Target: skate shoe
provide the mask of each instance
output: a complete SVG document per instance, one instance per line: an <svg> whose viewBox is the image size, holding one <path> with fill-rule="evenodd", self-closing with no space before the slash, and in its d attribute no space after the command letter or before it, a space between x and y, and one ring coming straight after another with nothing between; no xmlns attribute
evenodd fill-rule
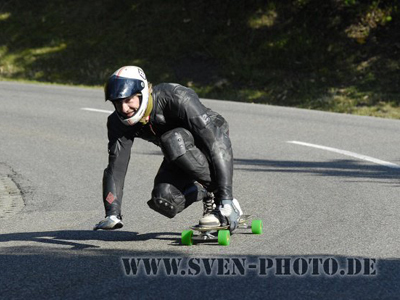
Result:
<svg viewBox="0 0 400 300"><path fill-rule="evenodd" d="M222 223L224 217L222 216L220 211L218 208L214 208L214 209L209 212L208 212L205 214L203 216L199 221L199 225L203 227L217 227L223 225L223 221Z"/></svg>
<svg viewBox="0 0 400 300"><path fill-rule="evenodd" d="M221 206L219 208L220 211L222 216L225 217L226 220L230 228L231 232L236 229L237 226L239 222L240 217L244 214L243 213L237 200L238 199L235 199L231 200L222 200Z"/></svg>
<svg viewBox="0 0 400 300"><path fill-rule="evenodd" d="M220 226L219 216L217 211L214 210L216 210L216 206L214 201L214 197L213 193L208 193L208 194L203 200L203 217L199 220L199 225L204 226L209 226L211 227Z"/></svg>
<svg viewBox="0 0 400 300"><path fill-rule="evenodd" d="M110 215L112 216L108 216L103 220L96 224L93 230L100 230L98 229L107 230L111 230L118 229L123 227L123 224L121 218L115 215Z"/></svg>
<svg viewBox="0 0 400 300"><path fill-rule="evenodd" d="M229 225L231 232L236 229L240 218L243 214L238 201L235 199L231 200L222 200L222 204L218 207L213 206L212 212L209 212L209 208L207 206L207 212L199 222L199 225L205 227L213 227L224 226Z"/></svg>

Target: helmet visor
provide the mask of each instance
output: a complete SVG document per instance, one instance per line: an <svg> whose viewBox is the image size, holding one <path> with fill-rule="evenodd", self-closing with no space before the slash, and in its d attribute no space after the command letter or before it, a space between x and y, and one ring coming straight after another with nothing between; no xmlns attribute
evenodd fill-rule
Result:
<svg viewBox="0 0 400 300"><path fill-rule="evenodd" d="M105 88L105 93L106 101L108 100L112 101L127 98L133 95L141 92L145 86L144 81L137 79L133 79L115 76L111 76Z"/></svg>

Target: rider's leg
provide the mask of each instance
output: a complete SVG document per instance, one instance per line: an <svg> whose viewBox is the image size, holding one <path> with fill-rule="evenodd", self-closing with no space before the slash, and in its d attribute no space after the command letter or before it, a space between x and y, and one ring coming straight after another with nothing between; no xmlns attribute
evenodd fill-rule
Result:
<svg viewBox="0 0 400 300"><path fill-rule="evenodd" d="M154 181L154 186L151 198L148 202L149 207L161 214L170 218L172 218L177 214L195 202L200 201L209 196L208 191L199 183L190 178L178 168L176 166L164 159L164 160Z"/></svg>

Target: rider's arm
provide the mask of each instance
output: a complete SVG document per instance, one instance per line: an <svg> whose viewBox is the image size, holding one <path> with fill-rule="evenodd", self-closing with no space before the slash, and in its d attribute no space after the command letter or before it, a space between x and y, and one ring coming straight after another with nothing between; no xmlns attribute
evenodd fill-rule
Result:
<svg viewBox="0 0 400 300"><path fill-rule="evenodd" d="M106 215L120 215L124 183L127 170L130 158L132 143L133 145L133 138L128 138L124 133L124 125L120 121L115 113L109 116L107 124L109 141L108 146L108 167L104 170L103 181L103 199L106 209Z"/></svg>
<svg viewBox="0 0 400 300"><path fill-rule="evenodd" d="M200 101L196 93L191 89L180 86L175 87L175 93L180 99L177 106L179 116L187 126L193 135L196 141L200 145L201 149L209 158L213 170L214 170L217 189L215 193L216 200L229 199L233 199L232 190L233 164L233 157L230 139L223 129L215 124L207 113L207 109Z"/></svg>

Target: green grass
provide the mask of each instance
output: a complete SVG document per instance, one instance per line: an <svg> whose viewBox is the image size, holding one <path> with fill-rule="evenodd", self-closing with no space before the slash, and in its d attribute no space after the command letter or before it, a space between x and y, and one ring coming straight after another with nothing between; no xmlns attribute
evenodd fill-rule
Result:
<svg viewBox="0 0 400 300"><path fill-rule="evenodd" d="M270 104L394 118L399 118L400 92L400 21L397 1L316 0L246 1L171 1L147 0L135 1L91 0L80 2L61 0L46 1L10 0L0 5L0 79L22 80L86 86L102 86L107 77L122 65L140 65L154 84L161 82L177 82L194 88L201 97Z"/></svg>

